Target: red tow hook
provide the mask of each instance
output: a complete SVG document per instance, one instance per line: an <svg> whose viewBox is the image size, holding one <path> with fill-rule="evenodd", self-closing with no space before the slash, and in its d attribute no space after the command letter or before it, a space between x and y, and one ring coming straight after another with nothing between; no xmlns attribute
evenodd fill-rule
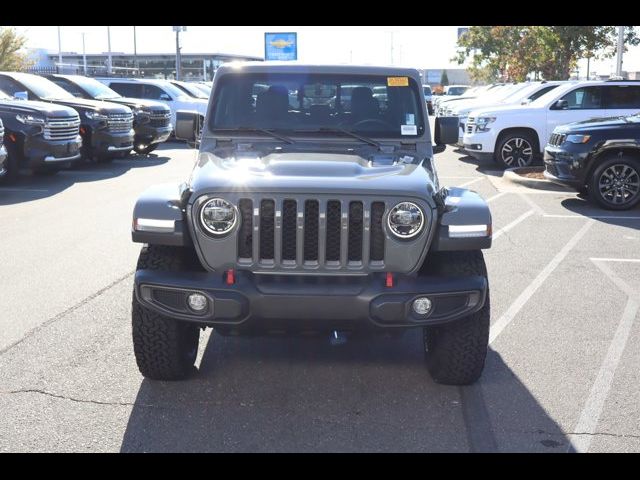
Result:
<svg viewBox="0 0 640 480"><path fill-rule="evenodd" d="M233 285L235 282L235 273L233 269L230 269L226 271L226 284L229 285Z"/></svg>
<svg viewBox="0 0 640 480"><path fill-rule="evenodd" d="M393 275L391 272L387 272L386 275L385 287L392 288L394 285L394 280Z"/></svg>

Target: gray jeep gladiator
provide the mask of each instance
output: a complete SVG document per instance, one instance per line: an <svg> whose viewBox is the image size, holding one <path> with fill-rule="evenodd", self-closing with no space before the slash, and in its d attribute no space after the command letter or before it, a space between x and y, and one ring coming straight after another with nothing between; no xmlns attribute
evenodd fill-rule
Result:
<svg viewBox="0 0 640 480"><path fill-rule="evenodd" d="M221 335L328 332L336 335L356 331L400 332L409 328L423 328L426 365L435 381L447 384L470 384L480 377L487 352L490 317L489 286L482 250L491 246L491 213L482 198L470 190L440 186L432 155L457 141L458 129L456 118L436 118L433 143L419 73L414 69L258 62L220 66L216 73L204 126L196 112L177 112L176 137L199 144L199 156L187 183L152 186L139 197L133 212L132 241L144 244L138 261L133 295L132 328L135 357L141 373L149 379L174 380L186 378L194 369L201 328L212 327ZM343 86L348 86L348 102L341 96Z"/></svg>

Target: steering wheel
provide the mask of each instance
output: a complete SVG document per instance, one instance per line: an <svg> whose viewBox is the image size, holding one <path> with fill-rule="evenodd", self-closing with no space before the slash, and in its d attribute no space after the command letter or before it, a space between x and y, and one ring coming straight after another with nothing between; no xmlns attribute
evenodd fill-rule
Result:
<svg viewBox="0 0 640 480"><path fill-rule="evenodd" d="M352 127L356 128L357 127L361 127L366 124L373 124L380 125L387 128L391 130L394 129L394 126L388 122L378 119L366 119L359 121L352 125Z"/></svg>

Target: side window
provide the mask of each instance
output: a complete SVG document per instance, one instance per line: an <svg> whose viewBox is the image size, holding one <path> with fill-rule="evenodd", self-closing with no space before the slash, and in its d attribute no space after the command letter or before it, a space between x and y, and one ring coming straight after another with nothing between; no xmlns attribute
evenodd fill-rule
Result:
<svg viewBox="0 0 640 480"><path fill-rule="evenodd" d="M109 87L124 97L137 98L142 98L142 84L130 83L110 82Z"/></svg>
<svg viewBox="0 0 640 480"><path fill-rule="evenodd" d="M529 101L533 101L545 94L553 89L557 87L557 85L552 85L541 89L528 97Z"/></svg>
<svg viewBox="0 0 640 480"><path fill-rule="evenodd" d="M142 98L146 99L155 100L166 100L166 98L162 98L162 95L169 96L164 90L159 87L155 85L143 85L143 93Z"/></svg>
<svg viewBox="0 0 640 480"><path fill-rule="evenodd" d="M606 86L606 97L605 108L610 109L640 109L640 86L626 86L621 85L617 86Z"/></svg>
<svg viewBox="0 0 640 480"><path fill-rule="evenodd" d="M50 78L49 80L73 95L79 98L89 98L89 96L85 94L85 92L78 87L78 86L71 82L58 78Z"/></svg>
<svg viewBox="0 0 640 480"><path fill-rule="evenodd" d="M0 76L0 90L7 94L7 95L12 96L17 92L21 91L25 91L27 89L22 88L19 84L10 78L2 76Z"/></svg>
<svg viewBox="0 0 640 480"><path fill-rule="evenodd" d="M574 90L563 96L561 100L567 100L569 110L581 110L598 109L602 108L602 93L603 87L582 87Z"/></svg>

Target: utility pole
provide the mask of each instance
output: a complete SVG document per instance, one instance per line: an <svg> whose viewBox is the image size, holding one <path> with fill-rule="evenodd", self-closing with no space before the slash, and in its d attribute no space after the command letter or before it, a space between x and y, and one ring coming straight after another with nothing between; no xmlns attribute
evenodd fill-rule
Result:
<svg viewBox="0 0 640 480"><path fill-rule="evenodd" d="M108 50L107 69L107 73L110 77L112 74L112 62L111 47L110 26L107 26L108 42Z"/></svg>
<svg viewBox="0 0 640 480"><path fill-rule="evenodd" d="M136 30L136 26L133 26L133 30L134 50L134 62L137 76L140 76L139 69L139 64L137 54L137 41Z"/></svg>
<svg viewBox="0 0 640 480"><path fill-rule="evenodd" d="M87 64L86 57L85 38L85 32L82 32L82 36L83 54L83 67L84 75L87 76Z"/></svg>
<svg viewBox="0 0 640 480"><path fill-rule="evenodd" d="M57 73L61 73L59 69L62 67L62 59L61 38L61 27L59 26L57 27L58 39L59 48L58 61L58 66L56 70Z"/></svg>
<svg viewBox="0 0 640 480"><path fill-rule="evenodd" d="M618 41L617 50L616 71L616 75L622 77L622 69L624 42L624 26L618 26Z"/></svg>
<svg viewBox="0 0 640 480"><path fill-rule="evenodd" d="M181 80L181 67L180 36L180 32L187 31L187 26L173 26L173 31L176 32L176 80Z"/></svg>

